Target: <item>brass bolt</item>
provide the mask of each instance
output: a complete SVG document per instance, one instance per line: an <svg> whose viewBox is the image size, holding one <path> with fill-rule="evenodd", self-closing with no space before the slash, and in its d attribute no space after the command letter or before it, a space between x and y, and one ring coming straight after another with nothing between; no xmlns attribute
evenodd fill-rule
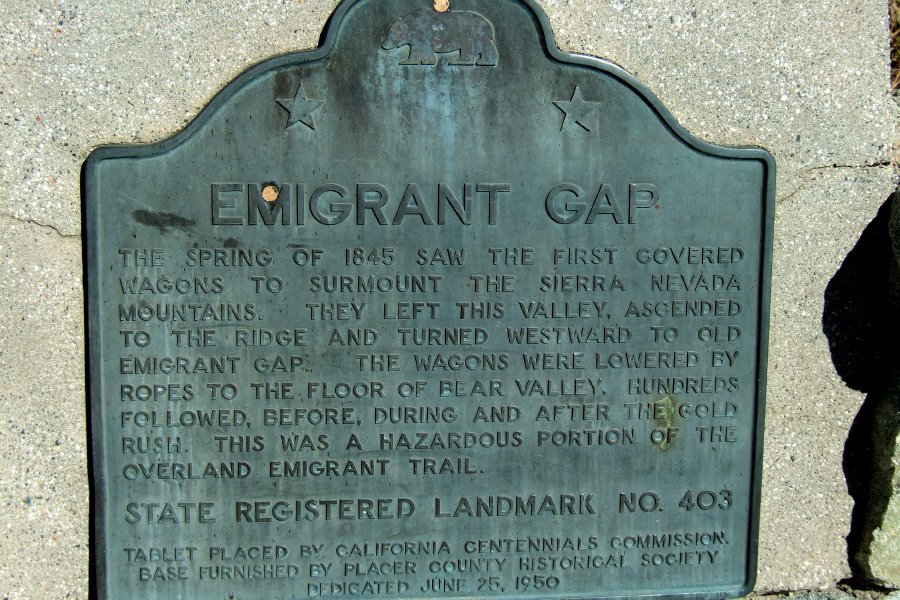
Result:
<svg viewBox="0 0 900 600"><path fill-rule="evenodd" d="M271 185L264 188L261 194L264 200L270 203L276 201L279 195L278 189L274 186Z"/></svg>

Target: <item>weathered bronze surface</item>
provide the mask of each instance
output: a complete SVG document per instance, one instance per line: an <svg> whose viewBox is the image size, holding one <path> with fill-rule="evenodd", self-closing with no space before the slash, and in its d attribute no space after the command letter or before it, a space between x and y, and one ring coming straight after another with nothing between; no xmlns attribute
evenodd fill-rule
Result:
<svg viewBox="0 0 900 600"><path fill-rule="evenodd" d="M764 150L714 147L688 135L645 87L621 69L602 60L558 52L541 9L523 0L454 1L447 13L407 0L347 0L336 9L321 49L273 59L252 68L227 87L183 132L154 146L101 148L91 155L84 170L89 311L95 578L101 599L278 599L328 596L530 598L619 597L733 598L752 589L755 571L775 162Z"/></svg>

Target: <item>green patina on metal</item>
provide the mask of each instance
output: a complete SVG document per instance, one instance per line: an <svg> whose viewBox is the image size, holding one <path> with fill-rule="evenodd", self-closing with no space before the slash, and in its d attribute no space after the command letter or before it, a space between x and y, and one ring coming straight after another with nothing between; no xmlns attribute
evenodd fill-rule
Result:
<svg viewBox="0 0 900 600"><path fill-rule="evenodd" d="M345 1L334 11L320 48L267 60L235 79L184 131L155 145L103 147L91 154L83 170L93 458L94 575L100 598L288 598L338 596L529 598L726 598L749 592L755 577L775 167L765 150L713 146L689 135L643 85L611 62L558 51L545 16L532 1L456 1L444 14L410 0Z"/></svg>

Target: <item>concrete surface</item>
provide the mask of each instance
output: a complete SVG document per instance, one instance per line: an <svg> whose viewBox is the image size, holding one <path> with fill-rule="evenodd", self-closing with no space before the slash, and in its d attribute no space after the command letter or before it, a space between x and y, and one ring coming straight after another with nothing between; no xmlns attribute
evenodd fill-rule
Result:
<svg viewBox="0 0 900 600"><path fill-rule="evenodd" d="M543 0L561 49L609 58L641 78L690 132L715 143L762 145L775 155L779 168L767 427L758 591L822 588L849 575L845 545L851 505L841 469L843 442L863 395L847 388L833 368L821 324L824 288L894 185L890 163L895 121L888 92L887 2L873 0L736 2L732 0ZM88 587L88 512L80 237L79 167L92 148L104 143L156 141L180 129L229 81L252 64L274 55L314 46L334 0L210 0L202 2L91 0L8 0L0 5L0 246L0 399L0 598L86 598Z"/></svg>

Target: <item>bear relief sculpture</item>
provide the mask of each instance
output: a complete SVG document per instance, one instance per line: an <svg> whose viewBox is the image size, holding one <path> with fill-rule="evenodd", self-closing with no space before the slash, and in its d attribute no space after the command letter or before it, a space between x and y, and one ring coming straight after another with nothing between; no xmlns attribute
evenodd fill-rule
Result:
<svg viewBox="0 0 900 600"><path fill-rule="evenodd" d="M459 52L459 56L448 63L452 65L468 65L495 66L497 62L497 50L493 42L494 34L493 25L481 15L470 11L444 12L424 8L416 10L393 22L388 31L382 46L386 51L409 45L409 55L399 63L405 65L434 65L437 61L436 53L448 53Z"/></svg>

